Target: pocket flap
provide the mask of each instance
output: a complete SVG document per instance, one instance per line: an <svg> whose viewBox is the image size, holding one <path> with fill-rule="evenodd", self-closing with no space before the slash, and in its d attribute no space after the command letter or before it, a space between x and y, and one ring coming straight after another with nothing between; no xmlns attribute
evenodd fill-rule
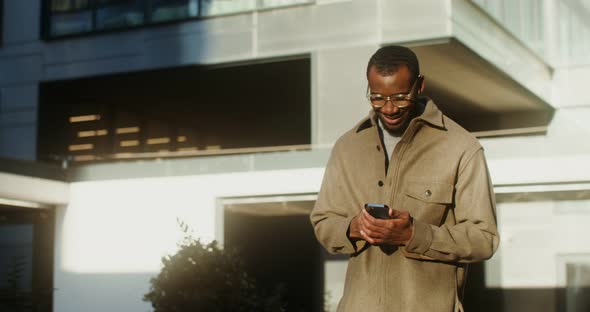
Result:
<svg viewBox="0 0 590 312"><path fill-rule="evenodd" d="M406 190L406 195L411 197L425 202L434 203L451 204L453 200L454 185L445 183L432 182L424 181L409 181Z"/></svg>

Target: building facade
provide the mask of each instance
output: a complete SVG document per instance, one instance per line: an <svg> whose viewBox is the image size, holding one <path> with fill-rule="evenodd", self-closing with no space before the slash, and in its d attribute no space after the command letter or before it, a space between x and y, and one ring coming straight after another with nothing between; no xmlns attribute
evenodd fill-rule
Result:
<svg viewBox="0 0 590 312"><path fill-rule="evenodd" d="M390 44L408 45L419 55L428 93L447 114L478 136L484 146L497 197L501 247L491 261L472 267L465 305L472 310L587 311L589 304L586 294L590 283L590 245L584 241L590 232L585 225L590 221L590 127L584 122L590 115L590 95L584 92L590 69L589 2L584 0L503 1L433 0L408 1L370 0L30 0L22 1L0 0L2 23L0 49L0 156L5 158L0 167L0 274L24 272L0 285L1 289L14 289L17 283L27 308L45 311L149 311L149 304L141 300L164 255L173 252L181 235L176 221L181 219L193 228L196 236L236 246L259 252L258 263L278 263L274 276L281 276L293 288L291 300L306 310L334 309L342 292L347 259L326 255L315 241L307 217L317 194L332 143L371 110L365 99L367 60L378 47ZM262 271L256 273L271 283L276 281ZM293 272L290 262L299 262L301 269Z"/></svg>

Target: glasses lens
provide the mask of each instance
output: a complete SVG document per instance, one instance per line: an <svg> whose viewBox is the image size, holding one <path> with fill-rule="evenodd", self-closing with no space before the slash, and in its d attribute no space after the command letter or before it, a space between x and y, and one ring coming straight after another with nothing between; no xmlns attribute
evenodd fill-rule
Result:
<svg viewBox="0 0 590 312"><path fill-rule="evenodd" d="M399 108L407 108L412 103L408 100L392 100L393 105L394 105Z"/></svg>
<svg viewBox="0 0 590 312"><path fill-rule="evenodd" d="M369 96L369 100L372 106L378 108L385 106L385 104L389 101L391 101L393 105L399 108L405 108L409 106L410 106L411 102L410 101L406 95L401 95L396 98L387 98L377 94L378 95L371 95Z"/></svg>
<svg viewBox="0 0 590 312"><path fill-rule="evenodd" d="M371 103L374 107L381 107L385 105L386 104L386 100L383 96L379 95L371 95L370 94L369 99Z"/></svg>

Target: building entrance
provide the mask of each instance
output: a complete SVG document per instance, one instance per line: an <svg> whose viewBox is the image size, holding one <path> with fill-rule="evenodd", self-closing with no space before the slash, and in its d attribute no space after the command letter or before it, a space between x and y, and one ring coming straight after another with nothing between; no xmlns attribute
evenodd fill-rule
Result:
<svg viewBox="0 0 590 312"><path fill-rule="evenodd" d="M53 249L53 211L44 209L27 209L0 205L0 311L33 311L45 312L52 311L53 285L52 287Z"/></svg>
<svg viewBox="0 0 590 312"><path fill-rule="evenodd" d="M224 238L225 248L235 248L243 258L247 272L255 278L259 285L270 292L278 288L282 288L288 312L313 311L323 311L323 262L321 246L317 243L309 219L308 213L304 214L286 206L290 204L285 202L281 204L272 203L232 205L224 210ZM314 202L293 204L300 207L306 205L310 211Z"/></svg>

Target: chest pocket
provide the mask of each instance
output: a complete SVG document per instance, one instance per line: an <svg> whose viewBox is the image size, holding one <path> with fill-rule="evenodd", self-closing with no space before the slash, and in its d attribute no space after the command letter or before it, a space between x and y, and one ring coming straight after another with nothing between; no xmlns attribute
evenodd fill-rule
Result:
<svg viewBox="0 0 590 312"><path fill-rule="evenodd" d="M454 185L445 183L425 181L410 181L406 184L404 200L404 209L408 210L414 218L423 222L435 225L441 225L445 220L448 210L452 207L453 201Z"/></svg>

